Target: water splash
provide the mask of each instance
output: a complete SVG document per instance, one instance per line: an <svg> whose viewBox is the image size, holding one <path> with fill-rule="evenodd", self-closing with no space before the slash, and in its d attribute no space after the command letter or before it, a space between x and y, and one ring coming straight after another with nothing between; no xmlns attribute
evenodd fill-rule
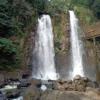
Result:
<svg viewBox="0 0 100 100"><path fill-rule="evenodd" d="M78 74L82 76L84 76L83 69L83 68L82 53L83 55L82 51L82 48L83 44L80 37L81 36L79 28L78 20L75 15L73 11L69 11L70 16L70 20L71 34L71 38L70 36L71 40L71 45L72 59L72 65L73 69L72 76L73 77Z"/></svg>
<svg viewBox="0 0 100 100"><path fill-rule="evenodd" d="M55 54L54 52L53 37L52 27L51 20L49 15L42 15L42 17L38 19L38 25L37 34L36 38L35 49L34 53L36 54L36 58L35 65L33 64L34 66L32 67L36 66L36 68L33 68L33 77L37 77L36 78L45 80L46 79L55 79L57 78L55 66L54 59Z"/></svg>

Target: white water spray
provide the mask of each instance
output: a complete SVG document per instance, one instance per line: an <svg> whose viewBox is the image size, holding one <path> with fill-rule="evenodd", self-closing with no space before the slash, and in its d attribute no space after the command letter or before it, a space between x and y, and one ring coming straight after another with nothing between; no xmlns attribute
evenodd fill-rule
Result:
<svg viewBox="0 0 100 100"><path fill-rule="evenodd" d="M73 11L69 11L70 16L70 20L71 34L71 43L72 57L72 65L73 69L72 76L73 77L78 74L79 75L84 76L83 69L82 53L82 42L80 36L81 35L80 32L79 27L78 20L75 15Z"/></svg>
<svg viewBox="0 0 100 100"><path fill-rule="evenodd" d="M45 80L49 79L53 79L53 80L57 78L56 73L54 61L54 57L55 53L54 52L53 37L52 27L51 20L49 15L43 15L42 17L38 19L38 25L37 34L36 38L35 49L34 53L36 54L36 65L34 66L38 66L34 69L36 70L33 69L33 77L37 77L36 78Z"/></svg>

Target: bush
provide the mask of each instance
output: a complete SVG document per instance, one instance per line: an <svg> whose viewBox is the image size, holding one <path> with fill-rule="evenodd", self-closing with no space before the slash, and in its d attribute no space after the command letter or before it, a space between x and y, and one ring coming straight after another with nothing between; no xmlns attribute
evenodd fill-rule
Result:
<svg viewBox="0 0 100 100"><path fill-rule="evenodd" d="M16 57L17 45L12 43L13 42L5 38L1 38L0 41L0 69L5 69L6 67L9 68L6 66L10 66L11 69L11 65L15 64L16 62L15 63L16 59L15 60Z"/></svg>

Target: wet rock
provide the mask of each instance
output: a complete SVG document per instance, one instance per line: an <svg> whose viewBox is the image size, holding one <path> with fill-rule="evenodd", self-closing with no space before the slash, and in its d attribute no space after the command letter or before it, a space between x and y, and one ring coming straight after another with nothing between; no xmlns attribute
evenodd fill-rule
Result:
<svg viewBox="0 0 100 100"><path fill-rule="evenodd" d="M59 93L59 91L47 90L41 95L41 96L39 100L57 100L57 97Z"/></svg>
<svg viewBox="0 0 100 100"><path fill-rule="evenodd" d="M86 86L87 84L87 82L86 82L81 79L82 80L74 80L72 84L77 85L81 85Z"/></svg>
<svg viewBox="0 0 100 100"><path fill-rule="evenodd" d="M79 84L79 80L74 80L72 84Z"/></svg>
<svg viewBox="0 0 100 100"><path fill-rule="evenodd" d="M85 87L86 87L87 84L88 83L82 80L80 80L79 85L81 85Z"/></svg>
<svg viewBox="0 0 100 100"><path fill-rule="evenodd" d="M62 85L65 89L66 91L69 87L69 85L67 83L65 83Z"/></svg>
<svg viewBox="0 0 100 100"><path fill-rule="evenodd" d="M74 83L77 85L81 85L86 86L88 84L82 80L74 80L78 82Z"/></svg>
<svg viewBox="0 0 100 100"><path fill-rule="evenodd" d="M23 97L25 98L22 100L39 100L39 98L43 92L42 90L33 85L30 86L26 89Z"/></svg>
<svg viewBox="0 0 100 100"><path fill-rule="evenodd" d="M60 83L61 81L61 79L58 79L55 81Z"/></svg>
<svg viewBox="0 0 100 100"><path fill-rule="evenodd" d="M73 79L73 81L77 80L81 80L83 78L79 75L76 75Z"/></svg>
<svg viewBox="0 0 100 100"><path fill-rule="evenodd" d="M90 81L89 80L87 77L83 77L82 80L86 82Z"/></svg>
<svg viewBox="0 0 100 100"><path fill-rule="evenodd" d="M6 96L0 92L0 100L7 100Z"/></svg>
<svg viewBox="0 0 100 100"><path fill-rule="evenodd" d="M72 84L72 80L68 79L67 82L68 84Z"/></svg>
<svg viewBox="0 0 100 100"><path fill-rule="evenodd" d="M39 99L40 100L100 100L100 97L99 99L95 99L93 96L89 95L87 95L82 92L81 93L76 91L64 91L58 92L60 91L56 91L48 90L50 91L45 91L41 96ZM92 93L92 95L93 95L93 94ZM98 95L98 97L99 97L99 96Z"/></svg>
<svg viewBox="0 0 100 100"><path fill-rule="evenodd" d="M42 85L44 85L49 89L53 89L54 88L53 85L53 81L51 80L41 80Z"/></svg>
<svg viewBox="0 0 100 100"><path fill-rule="evenodd" d="M20 96L20 92L15 92L17 91L13 92L9 91L11 92L7 92L6 95L8 99L18 98Z"/></svg>
<svg viewBox="0 0 100 100"><path fill-rule="evenodd" d="M4 83L0 83L0 88L4 88L6 84Z"/></svg>
<svg viewBox="0 0 100 100"><path fill-rule="evenodd" d="M28 81L29 83L35 85L40 88L42 84L41 81L41 80L33 78L30 78Z"/></svg>
<svg viewBox="0 0 100 100"><path fill-rule="evenodd" d="M18 82L20 80L17 78L10 78L9 81L12 82Z"/></svg>
<svg viewBox="0 0 100 100"><path fill-rule="evenodd" d="M5 81L7 82L9 79L9 81L13 81L20 80L22 77L22 71L17 71L19 72L15 71L17 72L4 72Z"/></svg>
<svg viewBox="0 0 100 100"><path fill-rule="evenodd" d="M70 91L75 91L75 85L71 84L69 84L69 86L67 90Z"/></svg>
<svg viewBox="0 0 100 100"><path fill-rule="evenodd" d="M20 88L27 87L31 84L27 81L28 80L22 79L21 78L20 83L17 87Z"/></svg>
<svg viewBox="0 0 100 100"><path fill-rule="evenodd" d="M65 87L64 86L60 86L56 89L59 91L65 91Z"/></svg>
<svg viewBox="0 0 100 100"><path fill-rule="evenodd" d="M82 85L77 85L76 87L76 91L83 92L87 91L86 90L86 88Z"/></svg>
<svg viewBox="0 0 100 100"><path fill-rule="evenodd" d="M55 81L54 80L53 85L54 89L57 90L61 85L61 84Z"/></svg>
<svg viewBox="0 0 100 100"><path fill-rule="evenodd" d="M7 100L6 96L0 91L0 100Z"/></svg>
<svg viewBox="0 0 100 100"><path fill-rule="evenodd" d="M63 78L61 78L60 83L62 84L67 82L67 79Z"/></svg>
<svg viewBox="0 0 100 100"><path fill-rule="evenodd" d="M24 74L23 73L22 78L25 79L29 78L30 75L28 74Z"/></svg>

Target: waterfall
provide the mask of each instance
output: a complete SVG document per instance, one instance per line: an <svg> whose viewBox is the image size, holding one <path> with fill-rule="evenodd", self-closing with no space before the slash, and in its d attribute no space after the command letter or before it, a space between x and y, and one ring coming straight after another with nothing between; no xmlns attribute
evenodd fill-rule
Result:
<svg viewBox="0 0 100 100"><path fill-rule="evenodd" d="M75 15L73 11L69 11L70 17L70 21L71 35L70 40L71 38L71 47L72 59L71 57L72 63L72 69L73 67L72 77L73 77L78 74L79 75L84 76L83 69L82 52L83 54L82 50L82 46L83 44L81 38L80 30L78 22L78 20Z"/></svg>
<svg viewBox="0 0 100 100"><path fill-rule="evenodd" d="M56 76L56 72L54 60L55 53L54 52L53 38L53 34L51 20L49 15L42 15L41 18L38 18L38 24L37 33L35 46L35 50L34 50L33 54L35 54L35 64L33 61L33 77L37 77L36 78L45 80L49 79L53 79L53 80L57 78Z"/></svg>

